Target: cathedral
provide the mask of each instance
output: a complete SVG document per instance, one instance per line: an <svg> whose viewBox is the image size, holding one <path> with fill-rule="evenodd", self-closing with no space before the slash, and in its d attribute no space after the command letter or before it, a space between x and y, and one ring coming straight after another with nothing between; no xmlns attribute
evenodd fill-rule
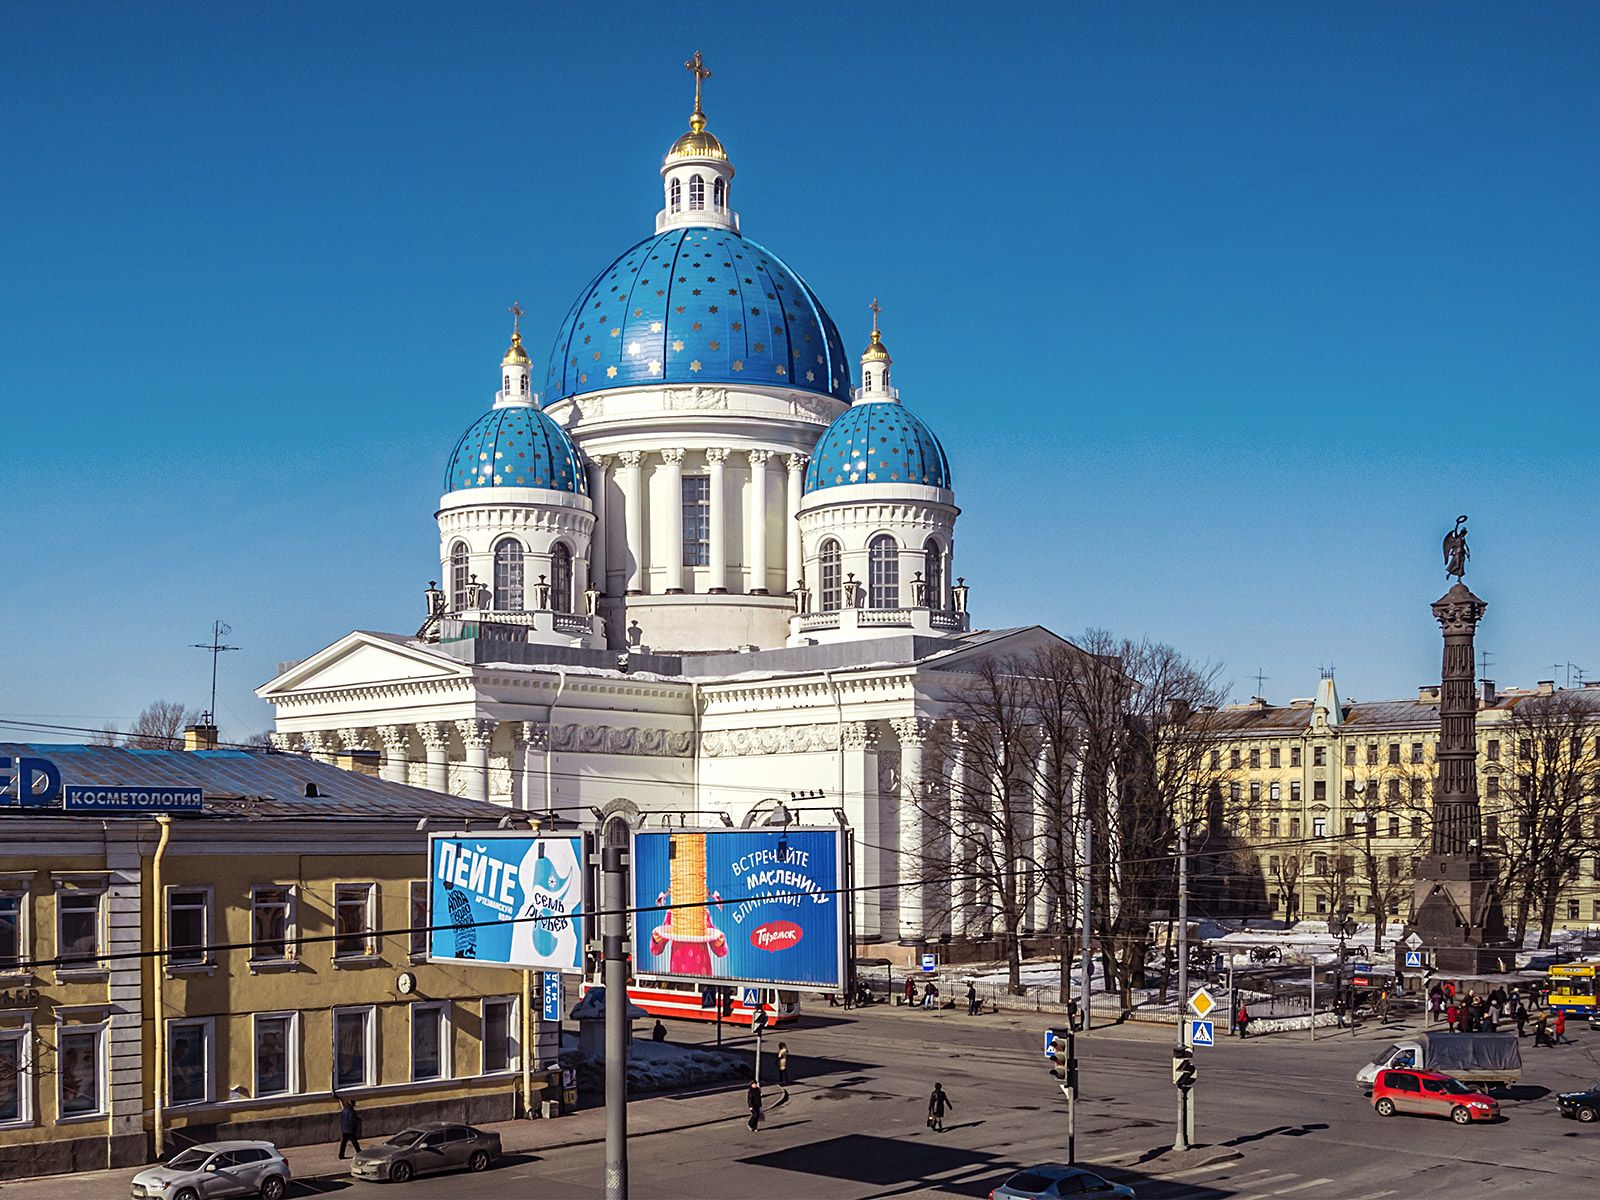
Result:
<svg viewBox="0 0 1600 1200"><path fill-rule="evenodd" d="M853 360L821 299L779 255L746 237L734 201L735 166L701 108L703 67L696 54L694 113L660 164L661 202L652 231L605 266L577 296L538 375L516 318L493 402L446 454L438 512L439 564L415 635L355 631L291 666L257 690L276 709L274 744L322 759L586 827L611 810L644 824L793 821L850 827L859 942L912 946L986 936L990 919L933 878L920 803L927 741L979 658L1028 654L1058 640L1040 627L975 632L957 557L954 473L938 438L891 382L892 360L874 303L865 349Z"/></svg>

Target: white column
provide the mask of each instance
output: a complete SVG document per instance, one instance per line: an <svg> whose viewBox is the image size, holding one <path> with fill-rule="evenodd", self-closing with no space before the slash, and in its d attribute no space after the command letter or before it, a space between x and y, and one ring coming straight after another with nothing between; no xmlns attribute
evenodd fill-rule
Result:
<svg viewBox="0 0 1600 1200"><path fill-rule="evenodd" d="M747 528L747 551L745 557L749 573L748 594L764 595L769 593L767 582L767 463L774 452L767 450L753 450L748 453L751 469L751 502Z"/></svg>
<svg viewBox="0 0 1600 1200"><path fill-rule="evenodd" d="M545 778L549 764L550 742L548 725L542 722L525 721L516 723L516 736L513 757L513 805L526 810L542 810L546 807Z"/></svg>
<svg viewBox="0 0 1600 1200"><path fill-rule="evenodd" d="M408 756L409 744L409 729L400 725L386 725L376 728L384 748L384 754L380 769L380 777L390 782L407 783L409 768Z"/></svg>
<svg viewBox="0 0 1600 1200"><path fill-rule="evenodd" d="M591 576L597 589L604 594L607 590L606 539L607 535L606 512L606 466L607 460L603 455L590 460L588 467L590 496L595 518L595 525L591 540L590 556Z"/></svg>
<svg viewBox="0 0 1600 1200"><path fill-rule="evenodd" d="M901 748L901 781L898 816L899 836L898 864L902 879L917 882L897 889L899 908L899 939L903 942L920 941L928 937L927 918L934 889L929 881L943 870L942 855L937 852L936 839L928 835L932 826L926 806L931 801L923 756L932 722L921 718L895 719L892 724Z"/></svg>
<svg viewBox="0 0 1600 1200"><path fill-rule="evenodd" d="M709 593L720 594L727 592L725 481L725 463L729 450L722 448L712 448L705 451L708 466L709 520Z"/></svg>
<svg viewBox="0 0 1600 1200"><path fill-rule="evenodd" d="M417 725L418 732L424 743L426 763L426 787L438 792L448 792L448 754L449 750L448 731L445 725L439 722L428 722Z"/></svg>
<svg viewBox="0 0 1600 1200"><path fill-rule="evenodd" d="M682 464L685 450L678 448L669 448L660 451L664 461L668 500L667 505L671 518L666 524L666 542L662 554L665 559L666 593L681 594L684 590L682 496Z"/></svg>
<svg viewBox="0 0 1600 1200"><path fill-rule="evenodd" d="M964 938L970 939L978 936L978 888L975 873L977 863L975 847L966 824L965 816L967 800L965 793L967 781L965 752L959 737L959 728L952 730L949 780L950 790L948 800L951 816L951 860L960 876L958 898L953 897L954 912L952 920L952 932Z"/></svg>
<svg viewBox="0 0 1600 1200"><path fill-rule="evenodd" d="M1055 826L1045 783L1048 778L1050 747L1044 744L1035 756L1033 786L1032 842L1029 857L1038 875L1031 906L1031 918L1027 923L1034 931L1043 932L1051 927L1053 894L1048 881L1058 843Z"/></svg>
<svg viewBox="0 0 1600 1200"><path fill-rule="evenodd" d="M622 478L625 510L626 560L623 566L626 580L625 589L627 595L642 594L644 582L643 474L642 469L643 451L629 451L619 454L618 459L623 469Z"/></svg>
<svg viewBox="0 0 1600 1200"><path fill-rule="evenodd" d="M798 590L803 582L804 571L802 538L797 514L803 498L803 478L808 456L800 454L791 454L786 457L787 469L787 482L785 524L786 536L785 590Z"/></svg>
<svg viewBox="0 0 1600 1200"><path fill-rule="evenodd" d="M858 893L855 909L857 937L865 941L881 941L883 929L883 910L889 901L876 887L883 879L882 864L885 854L881 847L880 797L878 790L878 730L872 722L847 722L843 724L841 745L843 785L842 803L851 825L855 841L856 887L865 890Z"/></svg>
<svg viewBox="0 0 1600 1200"><path fill-rule="evenodd" d="M497 722L486 719L461 719L456 723L465 747L465 793L468 797L488 803L490 798L489 748Z"/></svg>

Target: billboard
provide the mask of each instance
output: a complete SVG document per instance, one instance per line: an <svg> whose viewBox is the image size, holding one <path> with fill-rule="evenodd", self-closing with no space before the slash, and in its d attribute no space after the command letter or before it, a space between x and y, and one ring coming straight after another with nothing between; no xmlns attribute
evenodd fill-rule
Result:
<svg viewBox="0 0 1600 1200"><path fill-rule="evenodd" d="M744 830L720 829L636 833L633 844L633 885L635 972L638 976L694 981L737 982L794 989L843 990L847 903L842 888L844 856L841 829L767 828Z"/></svg>
<svg viewBox="0 0 1600 1200"><path fill-rule="evenodd" d="M498 833L430 834L429 926L429 960L549 970L581 971L583 963L582 914L586 911L582 840L578 835L537 836L526 833Z"/></svg>

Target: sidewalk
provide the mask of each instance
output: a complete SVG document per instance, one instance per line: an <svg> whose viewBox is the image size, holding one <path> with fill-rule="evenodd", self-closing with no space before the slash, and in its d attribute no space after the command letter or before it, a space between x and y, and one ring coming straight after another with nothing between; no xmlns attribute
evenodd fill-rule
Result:
<svg viewBox="0 0 1600 1200"><path fill-rule="evenodd" d="M729 1085L681 1095L657 1095L633 1100L628 1107L629 1138L748 1120L743 1085ZM505 1155L537 1154L550 1150L604 1142L606 1110L600 1105L563 1118L497 1122L479 1127L500 1134ZM67 1194L98 1197L128 1196L132 1177L145 1167L56 1175L0 1182L0 1196L22 1200L57 1200ZM284 1148L296 1181L323 1180L349 1176L349 1160L339 1161L336 1142ZM778 1099L766 1108L769 1112L783 1105L789 1097L786 1089L777 1088Z"/></svg>

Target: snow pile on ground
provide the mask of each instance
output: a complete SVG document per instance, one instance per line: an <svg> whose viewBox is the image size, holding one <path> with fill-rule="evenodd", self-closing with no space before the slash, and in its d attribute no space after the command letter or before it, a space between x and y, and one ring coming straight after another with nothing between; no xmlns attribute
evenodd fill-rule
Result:
<svg viewBox="0 0 1600 1200"><path fill-rule="evenodd" d="M572 1009L569 1015L571 1019L580 1021L589 1020L599 1020L604 1018L606 990L604 987L591 987L585 992L580 1000ZM647 1011L629 1000L627 1016L630 1021L642 1019L649 1015Z"/></svg>
<svg viewBox="0 0 1600 1200"><path fill-rule="evenodd" d="M679 1090L735 1079L747 1079L753 1068L742 1056L724 1051L635 1039L628 1049L628 1086L631 1093ZM590 1095L602 1094L604 1089L604 1061L579 1054L578 1038L572 1034L564 1034L562 1040L562 1062L578 1070L580 1088Z"/></svg>

